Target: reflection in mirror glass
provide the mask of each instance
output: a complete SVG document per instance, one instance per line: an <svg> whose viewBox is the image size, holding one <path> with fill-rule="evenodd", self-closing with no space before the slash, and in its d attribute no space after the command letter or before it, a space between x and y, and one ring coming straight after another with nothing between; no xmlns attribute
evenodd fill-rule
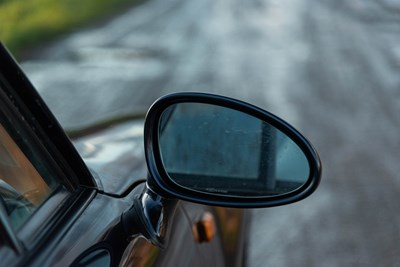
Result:
<svg viewBox="0 0 400 267"><path fill-rule="evenodd" d="M172 181L183 187L202 192L242 197L274 196L290 192L302 186L309 178L310 168L307 158L299 147L286 135L268 123L242 112L228 108L214 105L199 103L180 103L168 107L161 116L159 127L159 139L160 155L166 171Z"/></svg>

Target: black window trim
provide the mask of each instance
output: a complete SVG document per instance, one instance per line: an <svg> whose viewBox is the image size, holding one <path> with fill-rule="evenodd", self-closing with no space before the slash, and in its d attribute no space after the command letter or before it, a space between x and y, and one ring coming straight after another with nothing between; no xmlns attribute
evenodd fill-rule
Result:
<svg viewBox="0 0 400 267"><path fill-rule="evenodd" d="M57 162L53 158L53 156L48 150L45 143L46 141L46 137L38 136L37 132L34 132L31 125L29 125L25 117L20 113L20 109L18 109L10 103L9 99L5 98L4 94L1 90L5 87L0 73L0 122L8 133L14 139L13 135L9 128L13 127L15 130L19 130L24 137L28 139L29 145L33 150L38 151L40 158L46 161L47 167L50 167L55 174L56 177L54 177L58 184L62 184L68 188L72 190L76 189L78 185L73 180L69 179L66 173L62 171ZM26 155L30 162L32 162L32 165L36 167L29 155ZM17 144L22 151L25 144ZM2 117L7 121L1 123Z"/></svg>
<svg viewBox="0 0 400 267"><path fill-rule="evenodd" d="M58 234L61 228L68 229L68 222L74 221L80 213L92 200L96 196L96 191L83 188L74 192L69 191L62 187L59 187L32 215L32 216L19 230L16 235L18 239L24 246L25 250L33 251L43 244L43 240L51 238ZM75 210L81 210L78 212Z"/></svg>
<svg viewBox="0 0 400 267"><path fill-rule="evenodd" d="M22 125L30 137L39 148L46 161L51 162L52 168L59 174L56 179L60 186L44 201L21 228L16 231L12 229L8 217L4 211L0 209L0 235L7 237L6 245L14 250L17 254L30 250L36 249L44 239L49 237L55 228L60 226L60 220L74 219L70 211L72 206L80 209L89 203L95 195L96 184L90 172L65 133L32 85L28 80L16 62L0 42L0 105L2 112L7 113Z"/></svg>
<svg viewBox="0 0 400 267"><path fill-rule="evenodd" d="M43 249L52 249L45 246L48 241L61 238L70 228L73 223L78 219L81 214L96 196L97 192L94 190L82 188L82 189L72 193L68 191L64 188L60 187L35 211L30 219L23 225L19 231L15 232L12 228L4 209L0 207L0 237L4 239L4 245L13 251L15 255L10 255L10 250L6 250L0 249L0 258L4 259L3 263L12 262L18 262L19 266L26 266L30 265ZM43 218L46 218L44 222Z"/></svg>
<svg viewBox="0 0 400 267"><path fill-rule="evenodd" d="M97 188L96 183L91 173L78 153L68 137L58 122L33 86L29 81L15 60L0 41L0 82L3 86L0 90L4 94L0 97L6 97L25 121L29 127L37 136L62 171L74 187L81 186L92 188Z"/></svg>
<svg viewBox="0 0 400 267"><path fill-rule="evenodd" d="M20 254L23 252L23 248L22 244L15 234L10 223L8 216L6 215L6 211L1 202L0 205L0 238L3 239L4 245L5 245L11 248L16 254Z"/></svg>
<svg viewBox="0 0 400 267"><path fill-rule="evenodd" d="M43 143L43 139L38 138L36 131L34 133L26 121L19 116L19 111L15 107L11 105L9 100L4 98L4 94L1 89L3 88L2 78L0 75L0 113L4 113L0 117L7 117L8 124L12 123L15 128L20 128L28 136L34 150L39 151L41 158L47 162L46 165L52 169L57 187L33 213L25 223L18 230L14 230L4 208L0 209L1 230L7 239L6 245L13 249L17 254L21 254L25 251L34 249L51 231L59 221L66 213L72 203L78 200L86 202L80 198L82 190L77 184L73 184L53 160ZM8 132L9 127L5 127Z"/></svg>

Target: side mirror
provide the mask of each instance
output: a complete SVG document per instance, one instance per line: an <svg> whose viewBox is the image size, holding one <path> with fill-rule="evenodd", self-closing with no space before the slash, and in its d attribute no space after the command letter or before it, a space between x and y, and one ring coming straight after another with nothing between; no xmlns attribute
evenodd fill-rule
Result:
<svg viewBox="0 0 400 267"><path fill-rule="evenodd" d="M312 146L303 136L287 123L268 112L246 103L225 97L200 93L180 93L164 97L156 101L147 114L145 124L145 151L149 172L148 185L150 189L166 197L172 197L203 204L236 207L268 207L286 204L300 200L311 194L318 186L321 174L321 164L317 153Z"/></svg>

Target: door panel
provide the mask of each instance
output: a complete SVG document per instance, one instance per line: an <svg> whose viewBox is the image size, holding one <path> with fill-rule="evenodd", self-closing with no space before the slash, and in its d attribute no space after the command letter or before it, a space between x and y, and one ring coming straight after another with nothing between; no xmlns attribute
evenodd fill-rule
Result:
<svg viewBox="0 0 400 267"><path fill-rule="evenodd" d="M185 202L179 202L175 213L168 227L171 227L165 232L170 233L166 238L166 248L162 249L152 244L142 237L137 237L132 240L127 251L123 266L156 266L175 267L180 266L184 267L225 266L224 261L224 254L221 247L222 243L219 236L215 236L209 243L199 243L194 239L192 228L193 224L206 210L206 206L195 205Z"/></svg>

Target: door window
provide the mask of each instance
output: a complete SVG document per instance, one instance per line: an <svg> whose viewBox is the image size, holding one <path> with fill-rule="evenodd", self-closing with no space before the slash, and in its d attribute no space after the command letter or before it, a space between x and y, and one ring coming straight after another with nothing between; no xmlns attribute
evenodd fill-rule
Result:
<svg viewBox="0 0 400 267"><path fill-rule="evenodd" d="M56 188L55 179L51 178L47 169L44 165L40 164L40 160L32 160L32 158L41 157L34 153L28 137L19 129L7 129L0 121L0 201L6 211L11 223L12 227L16 229L20 228L33 213Z"/></svg>

